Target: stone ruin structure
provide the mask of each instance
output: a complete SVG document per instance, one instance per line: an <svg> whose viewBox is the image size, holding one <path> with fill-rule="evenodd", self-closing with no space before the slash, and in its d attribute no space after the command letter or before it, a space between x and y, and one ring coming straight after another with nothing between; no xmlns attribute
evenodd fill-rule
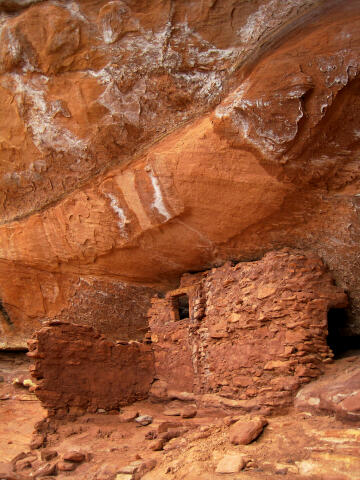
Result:
<svg viewBox="0 0 360 480"><path fill-rule="evenodd" d="M192 275L183 275L179 288L166 294L164 298L155 297L148 315L150 331L144 340L152 345L144 343L110 342L89 327L55 322L41 329L30 343L30 355L36 359L32 373L38 380L37 395L52 413L80 413L85 410L95 411L99 408L110 410L146 397L150 391L151 399L190 398L205 406L251 410L265 409L269 411L290 405L298 388L321 374L325 363L330 362L333 355L327 343L327 316L329 309L347 307L347 297L341 288L336 286L321 260L317 256L286 250L267 253L261 260L232 265L228 263L218 268Z"/></svg>
<svg viewBox="0 0 360 480"><path fill-rule="evenodd" d="M137 342L130 343L124 342L113 343L90 327L54 321L40 330L36 335L36 340L29 340L29 356L35 360L30 371L37 381L36 393L50 415L62 416L67 414L74 415L80 414L86 411L95 412L100 408L108 410L117 409L121 406L146 398L154 376L153 359L150 347Z"/></svg>

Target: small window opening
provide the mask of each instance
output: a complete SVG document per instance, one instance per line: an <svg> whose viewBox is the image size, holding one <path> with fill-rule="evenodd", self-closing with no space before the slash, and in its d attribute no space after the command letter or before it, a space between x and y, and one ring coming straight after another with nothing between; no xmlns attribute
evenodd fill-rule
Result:
<svg viewBox="0 0 360 480"><path fill-rule="evenodd" d="M328 333L327 342L334 354L335 358L339 358L357 353L360 351L360 336L356 335L352 336L347 332L348 320L347 310L343 309L330 309L328 313Z"/></svg>
<svg viewBox="0 0 360 480"><path fill-rule="evenodd" d="M182 319L188 319L189 317L189 299L188 295L184 294L178 297L178 303L179 317L180 321Z"/></svg>

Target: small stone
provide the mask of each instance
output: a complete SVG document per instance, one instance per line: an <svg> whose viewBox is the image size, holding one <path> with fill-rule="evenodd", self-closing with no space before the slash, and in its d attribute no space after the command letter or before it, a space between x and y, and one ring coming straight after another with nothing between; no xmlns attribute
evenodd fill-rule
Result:
<svg viewBox="0 0 360 480"><path fill-rule="evenodd" d="M106 414L107 412L105 409L99 408L97 409L97 413Z"/></svg>
<svg viewBox="0 0 360 480"><path fill-rule="evenodd" d="M76 463L65 461L61 461L57 463L57 467L59 471L71 471L75 470L77 466Z"/></svg>
<svg viewBox="0 0 360 480"><path fill-rule="evenodd" d="M153 469L156 465L156 460L154 459L144 460L140 459L140 460L135 461L128 465L124 467L122 467L117 475L127 475L130 479L139 480L146 473ZM126 477L119 477L122 480L128 478ZM118 477L116 475L116 480Z"/></svg>
<svg viewBox="0 0 360 480"><path fill-rule="evenodd" d="M63 459L70 462L80 463L84 461L86 459L86 455L82 452L78 451L72 451L63 455Z"/></svg>
<svg viewBox="0 0 360 480"><path fill-rule="evenodd" d="M264 419L259 418L249 421L238 421L230 427L230 442L235 445L246 445L250 443L257 438L262 432L264 428L268 422Z"/></svg>
<svg viewBox="0 0 360 480"><path fill-rule="evenodd" d="M181 412L182 419L183 418L194 418L197 414L197 409L194 407L185 407Z"/></svg>
<svg viewBox="0 0 360 480"><path fill-rule="evenodd" d="M58 453L54 450L42 450L41 453L41 459L44 461L49 461L56 457L57 457Z"/></svg>
<svg viewBox="0 0 360 480"><path fill-rule="evenodd" d="M34 436L30 444L30 448L31 450L38 449L43 446L45 440L43 436L41 435L38 435Z"/></svg>
<svg viewBox="0 0 360 480"><path fill-rule="evenodd" d="M169 390L168 393L168 397L173 399L177 399L183 401L194 401L196 398L195 394L190 392L181 392L173 390Z"/></svg>
<svg viewBox="0 0 360 480"><path fill-rule="evenodd" d="M160 433L165 432L171 428L175 428L182 427L184 423L172 421L166 421L160 423L157 428L157 432Z"/></svg>
<svg viewBox="0 0 360 480"><path fill-rule="evenodd" d="M32 465L31 463L27 458L16 463L16 471L21 471L32 467Z"/></svg>
<svg viewBox="0 0 360 480"><path fill-rule="evenodd" d="M186 446L188 442L183 438L174 438L164 445L163 449L164 451L168 451L185 447Z"/></svg>
<svg viewBox="0 0 360 480"><path fill-rule="evenodd" d="M181 413L180 409L168 409L163 412L163 414L166 416L180 416L181 414Z"/></svg>
<svg viewBox="0 0 360 480"><path fill-rule="evenodd" d="M131 474L126 474L120 473L116 475L115 480L133 480L134 478L135 477Z"/></svg>
<svg viewBox="0 0 360 480"><path fill-rule="evenodd" d="M155 440L154 440L150 443L149 448L154 451L159 451L163 450L164 444L165 446L166 440L163 438L159 438Z"/></svg>
<svg viewBox="0 0 360 480"><path fill-rule="evenodd" d="M33 391L36 387L36 384L30 379L28 378L23 381L23 386L30 389L30 387Z"/></svg>
<svg viewBox="0 0 360 480"><path fill-rule="evenodd" d="M44 465L43 465L38 469L34 472L33 477L38 478L36 477L40 477L51 476L56 475L56 466L57 465L48 463Z"/></svg>
<svg viewBox="0 0 360 480"><path fill-rule="evenodd" d="M225 474L233 473L237 473L241 471L244 467L246 463L242 455L234 454L228 454L223 457L218 464L216 469L216 473Z"/></svg>
<svg viewBox="0 0 360 480"><path fill-rule="evenodd" d="M154 418L148 415L141 415L136 418L135 417L135 422L142 426L146 426L152 423L153 419Z"/></svg>
<svg viewBox="0 0 360 480"><path fill-rule="evenodd" d="M141 459L136 461L126 466L121 468L119 471L119 473L132 474L137 472L139 468L139 467L142 463Z"/></svg>
<svg viewBox="0 0 360 480"><path fill-rule="evenodd" d="M241 417L239 416L235 417L231 416L227 416L223 418L223 421L224 425L229 426L230 426L239 420L240 420Z"/></svg>
<svg viewBox="0 0 360 480"><path fill-rule="evenodd" d="M120 413L118 419L119 417L120 422L124 423L133 421L134 420L138 417L139 413L137 410L127 410L127 411Z"/></svg>

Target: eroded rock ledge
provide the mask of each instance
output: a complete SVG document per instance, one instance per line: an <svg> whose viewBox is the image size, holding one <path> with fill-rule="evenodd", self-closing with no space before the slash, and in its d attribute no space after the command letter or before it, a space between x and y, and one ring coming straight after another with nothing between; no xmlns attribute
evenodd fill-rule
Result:
<svg viewBox="0 0 360 480"><path fill-rule="evenodd" d="M2 348L23 348L32 331L48 320L83 316L86 301L94 311L100 304L103 316L113 317L112 307L102 300L122 289L131 295L139 284L162 292L175 287L184 272L205 270L231 260L259 259L270 250L287 247L313 251L329 266L338 285L349 293L348 321L342 330L348 335L360 334L359 239L359 139L358 92L360 12L358 2L286 1L266 0L240 3L228 0L221 2L101 2L94 5L88 2L33 2L29 8L15 9L30 2L6 2L15 8L1 12L0 93L0 185L0 298L4 314L0 314ZM115 338L123 337L124 330L119 323L130 324L134 310L125 302L118 326L103 326ZM139 302L145 306L153 291L139 289ZM83 294L83 302L74 301L73 289Z"/></svg>

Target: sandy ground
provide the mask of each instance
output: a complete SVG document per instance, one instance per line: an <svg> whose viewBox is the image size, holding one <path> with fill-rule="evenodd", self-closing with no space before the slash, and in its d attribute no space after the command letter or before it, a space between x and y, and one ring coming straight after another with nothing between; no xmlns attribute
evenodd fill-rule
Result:
<svg viewBox="0 0 360 480"><path fill-rule="evenodd" d="M133 421L124 423L118 414L101 413L83 416L73 421L57 421L54 432L48 434L44 448L33 450L30 465L21 471L22 478L29 478L44 463L40 459L41 452L45 450L57 451L57 457L50 462L57 463L67 451L82 450L87 456L87 460L79 464L73 472L57 472L57 479L106 480L113 478L121 468L139 459L156 461L155 468L143 476L144 480L167 479L171 480L249 479L270 479L274 478L328 480L360 480L360 426L342 424L330 416L317 416L292 410L285 415L268 418L268 425L257 440L247 446L233 446L229 440L229 428L221 416L198 410L196 418L188 419L165 415L170 405L153 404L149 402L140 402L124 409L125 413L134 410L153 417L153 422L147 426L139 426ZM45 413L36 397L23 387L12 385L13 378L22 376L28 378L28 361L23 354L12 355L0 354L0 376L4 378L0 385L0 462L8 462L21 452L28 452L35 423L44 418ZM187 429L182 435L169 441L163 451L153 451L151 447L153 440L162 424L171 421ZM220 475L215 473L216 466L222 457L229 453L243 454L248 462L247 467L237 474ZM179 409L181 404L172 403L171 408ZM333 369L340 368L340 364L329 367Z"/></svg>

